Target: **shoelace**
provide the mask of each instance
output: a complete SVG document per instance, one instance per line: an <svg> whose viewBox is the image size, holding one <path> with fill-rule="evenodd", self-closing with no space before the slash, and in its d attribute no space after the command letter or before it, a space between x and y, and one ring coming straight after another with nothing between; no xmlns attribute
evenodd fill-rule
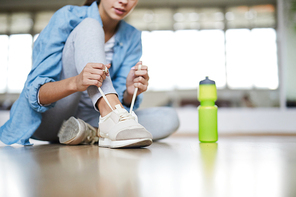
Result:
<svg viewBox="0 0 296 197"><path fill-rule="evenodd" d="M97 142L99 141L99 138L96 134L96 130L91 129L88 127L89 131L90 130L91 134L88 136L87 135L87 139L90 143L92 145Z"/></svg>
<svg viewBox="0 0 296 197"><path fill-rule="evenodd" d="M130 114L131 114L133 110L134 104L137 94L138 88L135 88L135 89L132 99L130 110ZM107 103L111 110L113 111L113 109L104 93L99 86L98 89L106 103ZM141 64L138 65L138 71L141 70L142 65L142 61ZM106 66L104 71L107 75L108 71L108 70Z"/></svg>
<svg viewBox="0 0 296 197"><path fill-rule="evenodd" d="M133 95L131 104L130 109L130 113L132 113L134 105L135 100L137 95L138 88L135 88L134 94ZM138 67L138 71L141 70L142 64L139 64Z"/></svg>
<svg viewBox="0 0 296 197"><path fill-rule="evenodd" d="M134 115L133 117L132 114L129 113L125 111L124 111L118 115L120 116L119 121L123 121L131 119L135 119Z"/></svg>
<svg viewBox="0 0 296 197"><path fill-rule="evenodd" d="M99 137L97 136L96 136L90 135L92 136L88 136L87 139L90 143L92 145L97 142L99 141Z"/></svg>

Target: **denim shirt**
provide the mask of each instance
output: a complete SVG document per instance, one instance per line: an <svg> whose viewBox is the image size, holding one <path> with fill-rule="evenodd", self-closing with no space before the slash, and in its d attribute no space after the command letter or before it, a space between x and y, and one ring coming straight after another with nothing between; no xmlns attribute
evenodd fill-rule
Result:
<svg viewBox="0 0 296 197"><path fill-rule="evenodd" d="M33 52L33 65L25 83L24 88L16 102L13 105L10 112L10 118L0 129L0 140L4 143L9 145L16 143L24 145L32 145L29 141L29 139L41 123L42 113L53 107L55 103L45 106L38 104L38 92L40 87L46 83L60 80L60 74L62 70L62 53L66 40L71 32L80 22L86 18L92 18L97 20L102 24L97 3L95 2L90 6L66 6L57 11L53 16L48 24L40 34L34 45ZM120 21L118 29L115 38L114 52L110 74L114 87L118 94L119 100L122 101L124 92L126 89L126 78L131 68L138 62L142 55L141 32L124 21ZM134 108L138 108L142 100L142 95L139 95L136 100ZM128 106L124 107L128 110Z"/></svg>

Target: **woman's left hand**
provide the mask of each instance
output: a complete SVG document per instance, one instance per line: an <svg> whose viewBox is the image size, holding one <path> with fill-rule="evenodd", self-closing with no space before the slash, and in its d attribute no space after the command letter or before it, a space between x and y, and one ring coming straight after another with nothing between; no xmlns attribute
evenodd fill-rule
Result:
<svg viewBox="0 0 296 197"><path fill-rule="evenodd" d="M146 91L148 87L149 76L148 73L148 67L143 65L142 64L141 70L138 70L138 66L143 63L142 62L138 62L135 66L131 68L131 70L128 75L126 81L126 93L132 96L135 90L135 88L138 88L137 96L138 95Z"/></svg>

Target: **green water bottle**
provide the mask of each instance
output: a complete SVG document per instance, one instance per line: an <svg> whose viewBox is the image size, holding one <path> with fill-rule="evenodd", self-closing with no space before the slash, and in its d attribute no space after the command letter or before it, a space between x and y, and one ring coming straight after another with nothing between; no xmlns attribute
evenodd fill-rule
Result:
<svg viewBox="0 0 296 197"><path fill-rule="evenodd" d="M217 101L217 92L215 82L216 81L210 80L207 76L206 79L199 82L198 100L200 101L200 106L198 107L199 123L199 138L200 142L210 143L211 142L216 142L218 139L217 117L217 112L218 108L215 104L216 99Z"/></svg>

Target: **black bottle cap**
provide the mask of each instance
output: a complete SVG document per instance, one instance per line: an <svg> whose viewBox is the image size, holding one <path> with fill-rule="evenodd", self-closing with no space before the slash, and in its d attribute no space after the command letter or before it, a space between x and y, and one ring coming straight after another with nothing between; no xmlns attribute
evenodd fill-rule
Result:
<svg viewBox="0 0 296 197"><path fill-rule="evenodd" d="M199 82L201 83L199 83L200 85L205 84L215 84L215 81L209 79L207 75L206 77L207 78Z"/></svg>

